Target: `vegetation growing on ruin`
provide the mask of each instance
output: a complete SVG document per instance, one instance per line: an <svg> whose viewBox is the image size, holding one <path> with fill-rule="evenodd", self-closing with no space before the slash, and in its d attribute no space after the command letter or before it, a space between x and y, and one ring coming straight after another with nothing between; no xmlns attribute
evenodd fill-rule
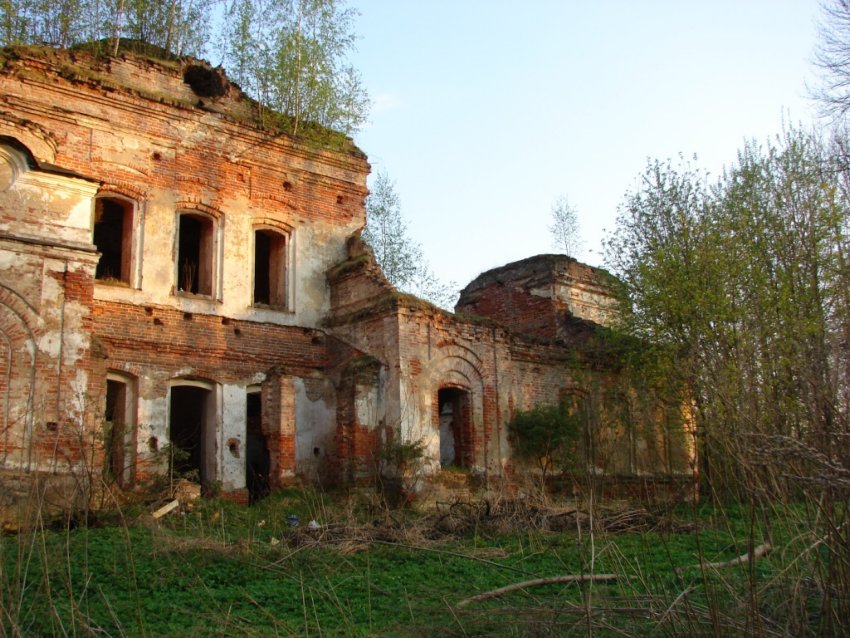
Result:
<svg viewBox="0 0 850 638"><path fill-rule="evenodd" d="M345 152L359 157L363 155L347 135L312 122L302 123L297 135L292 117L269 108L245 94L239 93L237 99L248 105L246 112L249 116L221 107L215 99L185 99L149 86L132 86L119 82L108 70L109 57L104 57L102 48L88 42L69 51L45 46L25 45L6 46L0 49L0 72L13 73L19 77L28 77L34 80L45 80L46 74L41 69L29 68L21 62L27 59L43 60L51 64L56 74L67 81L95 86L112 91L118 91L177 108L193 110L200 108L230 120L262 129L273 137L285 135L312 148ZM151 45L122 39L117 55L145 60L164 67L168 73L179 74L181 63Z"/></svg>
<svg viewBox="0 0 850 638"><path fill-rule="evenodd" d="M0 45L43 44L56 49L86 48L99 56L116 56L122 50L159 60L178 60L188 56L217 56L246 93L272 112L286 113L287 133L314 141L322 141L325 127L349 135L365 122L370 102L357 70L346 61L354 45L353 21L356 13L341 0L296 0L270 3L259 0L237 0L223 4L210 0L135 0L131 2L106 0L21 0L0 3Z"/></svg>
<svg viewBox="0 0 850 638"><path fill-rule="evenodd" d="M753 626L765 627L763 634L805 635L822 629L827 609L821 609L816 588L795 591L802 577L820 557L799 527L815 506L805 504L759 509L749 507L627 507L589 508L587 502L555 503L526 498L447 504L432 514L386 511L373 500L286 490L249 509L217 500L202 501L155 521L138 505L75 524L0 537L0 627L3 635L240 636L294 635L355 636L414 636L437 632L448 636L705 635L713 625L724 635L754 633ZM563 575L585 576L584 582L530 586L490 600L460 604L471 597L513 583ZM758 616L746 611L753 591L761 603ZM736 558L761 548L758 559L735 565ZM589 576L611 577L592 582Z"/></svg>
<svg viewBox="0 0 850 638"><path fill-rule="evenodd" d="M566 401L558 405L537 405L528 410L517 410L508 425L512 450L517 459L533 462L540 470L542 483L545 487L547 476L554 470L562 471L568 468L574 459L575 443L583 430L583 423L578 411L572 410Z"/></svg>

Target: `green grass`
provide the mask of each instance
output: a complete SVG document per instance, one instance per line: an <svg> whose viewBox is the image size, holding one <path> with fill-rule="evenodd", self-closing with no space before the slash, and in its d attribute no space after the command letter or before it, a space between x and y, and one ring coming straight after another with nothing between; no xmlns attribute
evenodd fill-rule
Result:
<svg viewBox="0 0 850 638"><path fill-rule="evenodd" d="M747 551L748 537L760 542L766 530L752 527L745 508L731 511L677 512L697 523L689 531L624 533L546 532L530 529L498 534L482 529L459 537L442 535L429 541L403 532L417 523L415 516L366 512L344 514L354 525L335 524L336 534L290 528L285 517L296 513L304 524L314 517L322 523L342 516L324 497L312 493L284 492L248 509L220 501L204 501L191 512L172 514L155 524L139 513L124 512L124 518L103 516L92 525L0 537L1 636L415 636L438 634L450 636L627 635L707 635L735 615L736 608L747 601L748 584L754 576L764 596L783 597L781 573L787 565L787 555L777 551L758 562L753 576L742 566L706 575L697 566L701 554L706 561L727 560ZM457 609L460 599L511 583L544 576L590 573L616 573L622 578L610 583L546 585ZM793 531L774 521L774 543L791 544ZM733 634L745 625L728 627Z"/></svg>

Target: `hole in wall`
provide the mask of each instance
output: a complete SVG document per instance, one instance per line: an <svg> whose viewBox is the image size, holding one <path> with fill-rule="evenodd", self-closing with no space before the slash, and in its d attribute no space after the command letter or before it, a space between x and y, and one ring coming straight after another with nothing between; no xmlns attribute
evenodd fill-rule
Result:
<svg viewBox="0 0 850 638"><path fill-rule="evenodd" d="M213 98L222 96L226 93L227 87L226 82L221 74L214 70L200 65L188 65L184 72L183 78L184 82L190 86L195 94L201 97Z"/></svg>

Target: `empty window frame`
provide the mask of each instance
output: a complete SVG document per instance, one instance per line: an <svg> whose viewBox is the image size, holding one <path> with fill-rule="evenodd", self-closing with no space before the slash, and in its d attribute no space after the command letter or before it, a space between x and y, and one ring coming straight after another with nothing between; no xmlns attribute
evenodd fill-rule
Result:
<svg viewBox="0 0 850 638"><path fill-rule="evenodd" d="M278 308L288 309L288 288L287 284L288 270L289 234L267 228L254 228L254 278L253 301L254 305L267 305Z"/></svg>
<svg viewBox="0 0 850 638"><path fill-rule="evenodd" d="M96 269L95 278L103 282L122 283L130 285L132 281L133 270L135 205L131 201L113 196L99 196L95 202L95 215L93 233L93 242L101 254Z"/></svg>
<svg viewBox="0 0 850 638"><path fill-rule="evenodd" d="M214 292L215 252L215 220L207 215L191 212L180 212L178 216L177 273L176 287L179 292L208 296L212 296Z"/></svg>

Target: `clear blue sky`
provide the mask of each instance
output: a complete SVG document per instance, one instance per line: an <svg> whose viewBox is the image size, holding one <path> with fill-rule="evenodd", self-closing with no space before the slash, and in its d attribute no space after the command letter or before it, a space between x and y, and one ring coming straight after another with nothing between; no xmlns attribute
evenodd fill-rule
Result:
<svg viewBox="0 0 850 638"><path fill-rule="evenodd" d="M805 92L816 76L811 63L820 12L817 0L643 0L639 1L535 0L349 0L360 13L354 29L360 37L354 58L374 102L370 122L354 139L370 158L374 173L383 169L394 181L413 238L421 243L434 272L462 287L482 271L535 254L554 252L549 229L552 203L565 194L577 210L586 247L577 258L602 266L601 239L615 226L617 207L651 158L698 157L696 164L717 175L747 139L763 140L781 131L784 121L812 123L815 111Z"/></svg>

